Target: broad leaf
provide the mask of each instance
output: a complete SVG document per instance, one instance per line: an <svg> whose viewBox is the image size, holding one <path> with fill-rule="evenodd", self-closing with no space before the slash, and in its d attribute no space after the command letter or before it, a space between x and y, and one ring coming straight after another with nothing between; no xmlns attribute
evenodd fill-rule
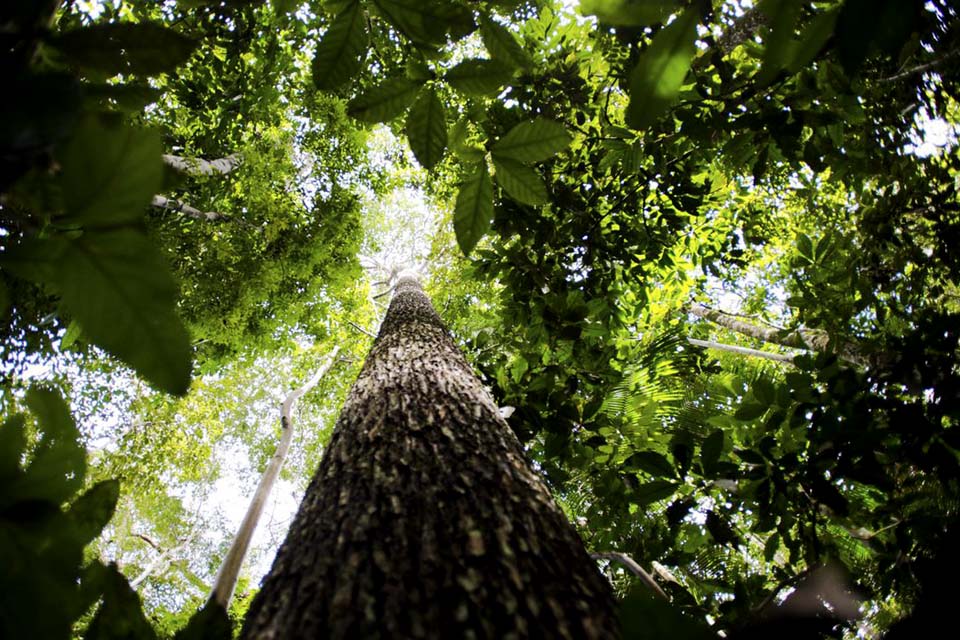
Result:
<svg viewBox="0 0 960 640"><path fill-rule="evenodd" d="M24 417L18 414L8 418L0 426L0 480L11 478L18 474L20 470L20 464L26 444L26 440L24 431L25 425Z"/></svg>
<svg viewBox="0 0 960 640"><path fill-rule="evenodd" d="M62 168L60 179L66 213L65 222L79 224L87 228L135 222L141 218L152 197L161 187L163 176L160 137L155 131L118 126L110 126L98 118L87 118L58 155Z"/></svg>
<svg viewBox="0 0 960 640"><path fill-rule="evenodd" d="M640 27L662 22L672 14L678 7L678 0L580 0L580 12L585 15L595 15L601 23L617 26L625 26Z"/></svg>
<svg viewBox="0 0 960 640"><path fill-rule="evenodd" d="M665 456L653 451L641 451L633 454L625 461L624 465L631 468L637 468L654 477L672 476L676 476L676 472L673 466Z"/></svg>
<svg viewBox="0 0 960 640"><path fill-rule="evenodd" d="M547 159L566 148L573 139L560 123L544 118L536 118L535 120L521 123L517 125L501 138L491 149L491 153L496 157L505 158L528 163L540 162Z"/></svg>
<svg viewBox="0 0 960 640"><path fill-rule="evenodd" d="M464 169L466 174L462 180L456 200L454 219L454 227L458 243L465 256L469 254L489 228L493 217L493 190L492 181L485 162L481 161Z"/></svg>
<svg viewBox="0 0 960 640"><path fill-rule="evenodd" d="M125 84L83 84L84 93L89 96L101 99L108 105L129 113L141 112L145 107L156 102L164 92L162 90L142 83L127 83Z"/></svg>
<svg viewBox="0 0 960 640"><path fill-rule="evenodd" d="M632 501L641 506L645 506L672 496L679 486L679 483L665 480L655 480L641 485L634 490L632 494Z"/></svg>
<svg viewBox="0 0 960 640"><path fill-rule="evenodd" d="M406 78L401 77L387 80L350 101L347 107L348 114L359 120L370 123L387 122L399 116L408 108L415 98L421 85Z"/></svg>
<svg viewBox="0 0 960 640"><path fill-rule="evenodd" d="M514 72L512 68L501 62L493 60L471 59L462 62L446 72L444 78L452 87L466 94L479 96L494 95L498 93L502 87L512 79Z"/></svg>
<svg viewBox="0 0 960 640"><path fill-rule="evenodd" d="M676 100L696 53L696 41L698 18L698 12L689 8L673 22L657 33L650 45L641 55L636 67L630 74L629 91L630 100L626 115L627 124L636 129L646 129Z"/></svg>
<svg viewBox="0 0 960 640"><path fill-rule="evenodd" d="M113 516L120 490L119 483L112 479L99 482L74 501L67 512L67 516L70 521L70 530L75 540L83 547L97 537Z"/></svg>
<svg viewBox="0 0 960 640"><path fill-rule="evenodd" d="M718 462L724 446L724 433L722 429L717 429L710 434L703 442L701 446L701 465L707 474Z"/></svg>
<svg viewBox="0 0 960 640"><path fill-rule="evenodd" d="M404 35L414 42L430 45L438 45L445 42L447 25L444 16L435 11L437 5L426 0L374 0L374 3L384 17Z"/></svg>
<svg viewBox="0 0 960 640"><path fill-rule="evenodd" d="M190 383L191 351L189 336L175 312L176 285L161 257L146 234L130 227L98 233L87 233L68 244L62 256L58 283L63 303L91 340L133 367L141 375L162 390L179 395L185 393Z"/></svg>
<svg viewBox="0 0 960 640"><path fill-rule="evenodd" d="M512 33L503 26L487 17L482 17L480 21L480 34L485 47L493 59L514 68L529 69L533 64L530 57Z"/></svg>
<svg viewBox="0 0 960 640"><path fill-rule="evenodd" d="M780 71L791 64L797 48L797 42L794 36L795 27L800 16L801 4L800 0L766 0L760 7L770 17L770 29L766 38L763 59L761 69L757 77L757 82L761 84L769 83Z"/></svg>
<svg viewBox="0 0 960 640"><path fill-rule="evenodd" d="M51 40L51 44L66 56L67 62L113 75L118 74L133 74L154 75L171 71L188 59L197 45L196 41L158 23L142 22L138 23L111 23L97 24L62 33Z"/></svg>
<svg viewBox="0 0 960 640"><path fill-rule="evenodd" d="M536 206L546 204L549 200L545 184L539 174L533 169L515 160L494 156L493 160L497 182L511 198L525 204Z"/></svg>
<svg viewBox="0 0 960 640"><path fill-rule="evenodd" d="M318 44L312 65L313 84L319 89L324 90L336 89L346 83L359 73L367 53L369 38L366 17L359 2L352 2L345 10L336 17Z"/></svg>
<svg viewBox="0 0 960 640"><path fill-rule="evenodd" d="M156 634L144 614L141 600L113 563L112 564L103 568L102 582L103 586L103 600L84 636L84 640L155 640Z"/></svg>
<svg viewBox="0 0 960 640"><path fill-rule="evenodd" d="M222 605L214 601L210 600L190 618L186 626L178 631L174 636L174 640L231 640L232 634L231 621Z"/></svg>
<svg viewBox="0 0 960 640"><path fill-rule="evenodd" d="M426 88L421 91L408 114L406 124L406 133L412 150L419 163L426 169L431 169L439 162L443 155L447 144L447 126L445 113L443 105L433 90Z"/></svg>

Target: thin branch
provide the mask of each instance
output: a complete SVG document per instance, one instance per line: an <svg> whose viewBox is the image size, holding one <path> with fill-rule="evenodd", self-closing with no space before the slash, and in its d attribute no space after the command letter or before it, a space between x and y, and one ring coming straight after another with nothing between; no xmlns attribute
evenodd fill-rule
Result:
<svg viewBox="0 0 960 640"><path fill-rule="evenodd" d="M652 591L659 597L668 600L668 596L656 582L653 577L626 553L616 552L599 552L590 554L593 559L601 559L617 561L622 564L632 573L636 576Z"/></svg>
<svg viewBox="0 0 960 640"><path fill-rule="evenodd" d="M358 331L370 337L375 339L376 335L353 322L348 320L347 323L352 327Z"/></svg>
<svg viewBox="0 0 960 640"><path fill-rule="evenodd" d="M195 208L181 201L170 199L160 195L154 195L152 201L152 206L162 209L184 214L189 217L195 219L209 222L229 219L224 214L213 212L205 212Z"/></svg>
<svg viewBox="0 0 960 640"><path fill-rule="evenodd" d="M778 354L750 348L715 342L688 338L687 341L692 345L703 348L715 349L752 357L757 357L792 364L795 356L784 354Z"/></svg>
<svg viewBox="0 0 960 640"><path fill-rule="evenodd" d="M891 76L879 79L879 81L885 83L895 82L917 74L923 73L936 68L960 54L960 48L947 53L939 58L931 61L903 71Z"/></svg>
<svg viewBox="0 0 960 640"><path fill-rule="evenodd" d="M281 406L281 436L276 450L262 476L237 534L223 562L209 598L227 608L232 597L240 571L252 538L267 499L275 483L292 441L293 431L292 412L297 400L317 384L329 371L337 361L340 346L338 344L328 355L325 361L311 378L299 388L292 391L287 395Z"/></svg>

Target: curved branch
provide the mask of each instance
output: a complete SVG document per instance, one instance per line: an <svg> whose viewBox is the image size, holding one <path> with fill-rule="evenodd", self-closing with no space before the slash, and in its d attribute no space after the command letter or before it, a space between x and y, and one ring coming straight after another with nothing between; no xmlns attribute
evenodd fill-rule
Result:
<svg viewBox="0 0 960 640"><path fill-rule="evenodd" d="M668 600L668 596L656 582L653 577L626 553L616 552L599 552L590 554L592 558L597 559L613 560L620 563L641 580L654 594L663 599Z"/></svg>
<svg viewBox="0 0 960 640"><path fill-rule="evenodd" d="M233 594L239 573L267 499L277 478L292 441L293 432L292 417L293 408L297 400L312 388L325 376L336 362L336 358L340 350L339 344L330 353L324 363L308 381L288 394L281 407L281 436L276 450L262 476L236 536L220 568L209 598L226 608Z"/></svg>

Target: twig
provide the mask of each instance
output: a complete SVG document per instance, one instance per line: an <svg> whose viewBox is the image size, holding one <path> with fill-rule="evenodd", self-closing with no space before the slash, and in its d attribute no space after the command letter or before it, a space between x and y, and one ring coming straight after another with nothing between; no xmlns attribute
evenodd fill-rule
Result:
<svg viewBox="0 0 960 640"><path fill-rule="evenodd" d="M370 337L375 339L376 335L367 330L353 322L348 320L347 323L352 327L362 333Z"/></svg>
<svg viewBox="0 0 960 640"><path fill-rule="evenodd" d="M626 553L616 552L599 552L590 554L593 559L601 559L618 561L622 564L632 573L636 576L652 591L659 597L668 600L668 596L656 582L653 577Z"/></svg>

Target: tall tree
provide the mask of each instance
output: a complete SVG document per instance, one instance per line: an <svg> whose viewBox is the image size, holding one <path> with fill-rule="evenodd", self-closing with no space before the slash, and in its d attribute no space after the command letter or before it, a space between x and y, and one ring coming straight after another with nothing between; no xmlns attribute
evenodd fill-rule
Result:
<svg viewBox="0 0 960 640"><path fill-rule="evenodd" d="M247 617L242 637L463 637L528 637L608 638L618 636L611 590L541 480L531 467L520 444L450 337L415 276L407 272L401 276L378 338L346 402L332 438L287 537Z"/></svg>

